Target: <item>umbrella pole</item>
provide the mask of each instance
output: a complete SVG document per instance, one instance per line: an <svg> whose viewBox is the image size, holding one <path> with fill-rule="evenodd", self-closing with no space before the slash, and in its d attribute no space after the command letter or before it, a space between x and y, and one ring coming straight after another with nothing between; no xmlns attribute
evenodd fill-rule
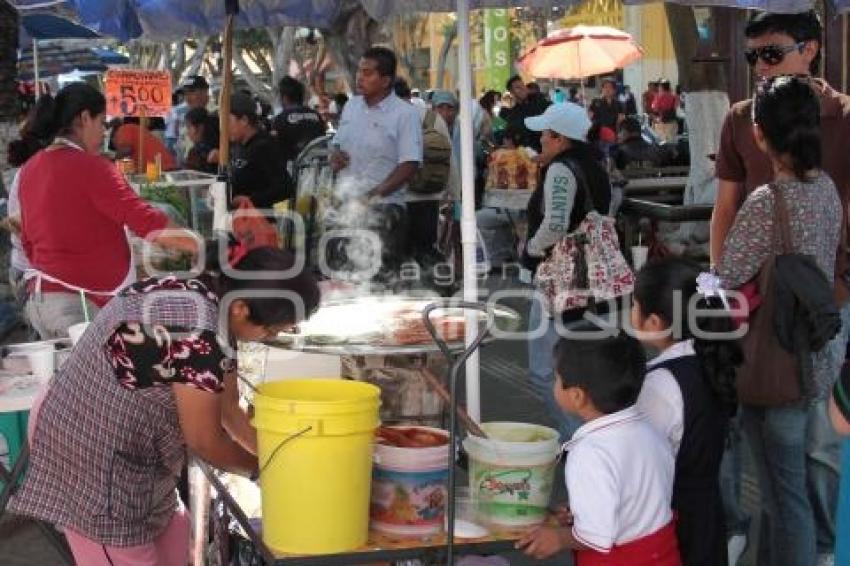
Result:
<svg viewBox="0 0 850 566"><path fill-rule="evenodd" d="M230 149L229 130L230 100L233 79L232 64L234 14L228 15L223 39L224 47L223 53L224 61L224 71L222 88L220 92L219 107L220 131L219 162L219 172L224 173L229 162L229 153Z"/></svg>
<svg viewBox="0 0 850 566"><path fill-rule="evenodd" d="M37 103L40 97L39 64L38 40L34 38L32 41L33 63L34 78L35 94L35 99Z"/></svg>
<svg viewBox="0 0 850 566"><path fill-rule="evenodd" d="M461 176L462 199L461 236L463 256L463 297L465 302L478 302L476 248L477 232L475 210L475 197L473 119L472 73L469 25L469 0L457 0L457 20L459 47L459 88L460 92ZM480 398L479 352L474 347L478 325L478 313L473 310L466 310L465 343L467 348L475 350L467 360L465 366L467 409L470 417L477 422L481 421ZM449 474L449 506L447 512L447 548L446 565L454 565L454 482L454 458L451 459Z"/></svg>
<svg viewBox="0 0 850 566"><path fill-rule="evenodd" d="M473 109L471 105L472 95L472 86L469 27L469 0L457 0L457 15L459 35L459 85L461 104L460 124L461 130L461 169L462 203L461 230L464 268L463 291L464 300L470 302L478 301L476 251L477 231L475 211L475 191ZM466 364L466 387L468 411L473 420L480 423L479 357L475 353ZM477 325L477 314L469 312L467 316L467 327L466 343L468 347L474 338Z"/></svg>

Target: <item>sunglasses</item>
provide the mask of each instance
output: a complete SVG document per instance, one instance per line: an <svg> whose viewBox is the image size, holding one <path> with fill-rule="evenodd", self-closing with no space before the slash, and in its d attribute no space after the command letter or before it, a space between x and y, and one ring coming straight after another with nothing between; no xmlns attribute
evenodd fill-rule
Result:
<svg viewBox="0 0 850 566"><path fill-rule="evenodd" d="M759 59L766 64L772 66L780 64L783 60L785 56L795 50L801 51L805 45L805 42L799 42L795 44L785 46L773 45L769 45L751 49L747 49L744 54L747 62L750 66L754 66Z"/></svg>

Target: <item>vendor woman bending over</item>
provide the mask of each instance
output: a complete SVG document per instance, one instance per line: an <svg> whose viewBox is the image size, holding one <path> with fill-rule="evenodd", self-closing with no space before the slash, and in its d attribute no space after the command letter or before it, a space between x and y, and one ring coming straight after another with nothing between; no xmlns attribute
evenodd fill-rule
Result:
<svg viewBox="0 0 850 566"><path fill-rule="evenodd" d="M175 490L188 450L217 468L246 475L257 474L256 433L239 407L234 364L222 344L264 339L292 326L316 309L320 294L315 279L305 272L286 278L233 279L221 274L206 274L195 280L181 280L171 277L143 281L126 288L103 308L32 411L30 422L31 462L25 481L10 506L16 512L53 523L63 528L77 563L86 566L186 566L189 552L189 521ZM264 246L251 251L234 264L237 271L290 271L294 263L290 253ZM219 310L228 324L226 335L218 334Z"/></svg>
<svg viewBox="0 0 850 566"><path fill-rule="evenodd" d="M28 295L26 311L31 324L44 340L66 335L68 327L84 320L81 292L85 293L90 314L103 305L118 291L136 279L125 227L157 244L194 253L197 248L196 241L188 232L162 229L170 227L166 216L138 197L111 162L100 156L104 135L105 99L99 91L84 83L73 83L59 91L53 104L53 143L30 159L19 173L19 196L21 211L21 239L24 251L32 267L25 275Z"/></svg>

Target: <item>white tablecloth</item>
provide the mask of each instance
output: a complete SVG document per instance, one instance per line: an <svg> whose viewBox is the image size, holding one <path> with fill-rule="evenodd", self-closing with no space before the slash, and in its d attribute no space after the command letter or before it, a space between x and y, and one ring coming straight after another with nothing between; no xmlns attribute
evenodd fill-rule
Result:
<svg viewBox="0 0 850 566"><path fill-rule="evenodd" d="M0 370L0 413L27 411L31 409L38 395L49 379L35 377L31 374L18 374Z"/></svg>

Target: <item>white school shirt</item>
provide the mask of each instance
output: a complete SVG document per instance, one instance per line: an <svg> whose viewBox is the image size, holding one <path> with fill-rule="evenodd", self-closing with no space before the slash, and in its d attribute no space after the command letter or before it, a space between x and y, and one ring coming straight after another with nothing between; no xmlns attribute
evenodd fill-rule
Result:
<svg viewBox="0 0 850 566"><path fill-rule="evenodd" d="M638 408L654 426L658 432L668 439L675 457L678 453L684 431L684 402L681 389L672 373L664 368L652 368L663 362L681 357L695 355L692 339L675 343L647 364L649 370L645 378L637 403Z"/></svg>
<svg viewBox="0 0 850 566"><path fill-rule="evenodd" d="M564 448L568 451L565 469L570 508L574 518L572 533L576 540L594 550L606 553L615 545L626 544L654 533L672 521L671 503L674 477L674 459L668 443L635 407L635 405L621 411L587 422L576 431Z"/></svg>
<svg viewBox="0 0 850 566"><path fill-rule="evenodd" d="M422 163L423 155L422 122L415 107L391 93L374 106L369 107L362 96L354 96L344 107L333 143L350 156L350 164L339 172L336 189L342 199L354 198L364 195L384 181L399 164L407 162ZM406 184L381 201L384 203L403 204L405 200Z"/></svg>

